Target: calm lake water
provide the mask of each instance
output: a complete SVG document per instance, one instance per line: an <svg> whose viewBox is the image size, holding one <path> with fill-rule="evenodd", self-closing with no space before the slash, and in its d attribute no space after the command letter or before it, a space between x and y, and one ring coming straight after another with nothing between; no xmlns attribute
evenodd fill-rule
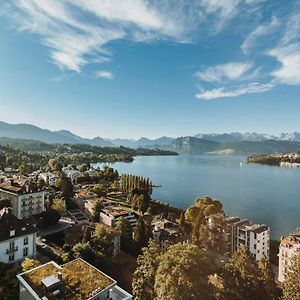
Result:
<svg viewBox="0 0 300 300"><path fill-rule="evenodd" d="M121 174L126 173L148 177L152 179L153 183L162 186L154 189L152 197L184 209L194 202L195 198L207 195L220 200L223 204L225 212L230 215L248 218L254 222L264 223L270 226L272 238L279 239L281 235L285 235L300 225L300 168L289 168L259 165L249 165L245 163L246 157L237 156L183 155L182 156L152 157L138 157L131 163L116 163L112 165Z"/></svg>

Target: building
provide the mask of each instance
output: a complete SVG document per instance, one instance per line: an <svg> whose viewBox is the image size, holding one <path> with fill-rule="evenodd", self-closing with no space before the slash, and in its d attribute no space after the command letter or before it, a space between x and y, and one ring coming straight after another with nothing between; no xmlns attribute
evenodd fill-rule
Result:
<svg viewBox="0 0 300 300"><path fill-rule="evenodd" d="M36 236L38 231L37 228L25 222L25 220L21 220L12 214L10 208L3 208L0 212L0 261L4 263L15 263L21 261L27 257L35 257L36 253Z"/></svg>
<svg viewBox="0 0 300 300"><path fill-rule="evenodd" d="M269 260L270 248L270 229L268 226L261 224L252 224L249 220L232 217L228 218L229 230L229 234L228 234L230 245L230 254L232 255L236 252L239 247L243 246L247 247L254 258L258 261L265 257Z"/></svg>
<svg viewBox="0 0 300 300"><path fill-rule="evenodd" d="M77 182L77 178L82 175L80 171L67 168L63 168L63 172L65 173L66 177L70 178L70 179L73 184Z"/></svg>
<svg viewBox="0 0 300 300"><path fill-rule="evenodd" d="M280 282L284 282L289 267L291 263L291 260L298 251L300 251L300 228L299 228L285 237L282 237L281 240L279 248L279 266L278 279Z"/></svg>
<svg viewBox="0 0 300 300"><path fill-rule="evenodd" d="M166 219L156 221L152 222L153 230L153 237L160 246L163 252L167 250L170 245L180 243L190 243L190 236L185 229L177 224L170 221Z"/></svg>
<svg viewBox="0 0 300 300"><path fill-rule="evenodd" d="M120 206L107 206L101 210L100 215L100 221L105 224L109 226L114 227L117 220L121 218L123 218L128 219L133 229L134 230L138 222L136 215L133 210L126 207Z"/></svg>
<svg viewBox="0 0 300 300"><path fill-rule="evenodd" d="M86 189L80 189L80 190L75 192L74 199L75 203L78 205L79 209L84 210L85 208L85 202L90 200L94 200L98 198L98 196L97 194Z"/></svg>
<svg viewBox="0 0 300 300"><path fill-rule="evenodd" d="M0 185L0 199L7 199L11 201L12 209L12 213L20 219L29 217L33 215L39 214L45 211L45 200L47 192L43 189L39 189L36 184L28 179L21 178L23 179L12 179L8 180Z"/></svg>
<svg viewBox="0 0 300 300"><path fill-rule="evenodd" d="M20 283L20 300L53 300L51 299L65 300L131 300L132 296L118 286L116 281L82 259L77 259L61 266L52 261L28 271L17 275L17 277Z"/></svg>
<svg viewBox="0 0 300 300"><path fill-rule="evenodd" d="M51 187L55 187L57 182L59 178L58 176L53 173L49 172L47 173L41 173L37 176L42 179L43 179L45 183Z"/></svg>

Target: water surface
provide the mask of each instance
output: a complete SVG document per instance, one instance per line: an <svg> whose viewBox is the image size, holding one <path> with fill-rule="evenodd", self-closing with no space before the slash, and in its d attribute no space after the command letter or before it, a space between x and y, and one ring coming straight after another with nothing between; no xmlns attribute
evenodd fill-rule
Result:
<svg viewBox="0 0 300 300"><path fill-rule="evenodd" d="M163 201L184 209L194 202L195 198L207 195L222 201L226 214L248 218L254 222L264 223L270 226L272 238L280 238L280 236L288 233L300 225L300 168L292 168L258 165L253 164L249 165L245 163L246 157L236 156L189 155L154 157L138 157L131 163L116 163L112 165L120 174L127 173L151 178L154 184L163 185L153 191L153 198Z"/></svg>

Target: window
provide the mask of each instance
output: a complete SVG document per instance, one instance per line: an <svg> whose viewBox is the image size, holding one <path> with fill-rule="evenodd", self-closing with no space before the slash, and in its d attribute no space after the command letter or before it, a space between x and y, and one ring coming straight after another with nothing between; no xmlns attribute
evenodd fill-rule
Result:
<svg viewBox="0 0 300 300"><path fill-rule="evenodd" d="M25 237L24 240L24 245L28 245L28 237Z"/></svg>
<svg viewBox="0 0 300 300"><path fill-rule="evenodd" d="M15 230L10 230L10 236L14 236L15 234Z"/></svg>
<svg viewBox="0 0 300 300"><path fill-rule="evenodd" d="M9 247L10 250L13 250L15 247L15 242L10 242Z"/></svg>
<svg viewBox="0 0 300 300"><path fill-rule="evenodd" d="M10 262L15 260L14 255L15 254L13 254L9 256L9 260Z"/></svg>
<svg viewBox="0 0 300 300"><path fill-rule="evenodd" d="M24 257L28 255L28 248L24 248L23 251L23 255Z"/></svg>

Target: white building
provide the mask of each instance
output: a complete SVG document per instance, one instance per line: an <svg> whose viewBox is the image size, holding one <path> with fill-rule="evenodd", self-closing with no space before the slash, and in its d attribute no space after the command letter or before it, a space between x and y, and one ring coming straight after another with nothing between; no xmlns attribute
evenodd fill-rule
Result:
<svg viewBox="0 0 300 300"><path fill-rule="evenodd" d="M284 282L289 267L291 263L291 260L298 251L300 251L300 228L298 228L292 233L285 237L281 238L281 240L279 250L279 268L278 279L280 282Z"/></svg>
<svg viewBox="0 0 300 300"><path fill-rule="evenodd" d="M36 251L36 236L38 231L36 227L28 224L23 220L19 219L11 213L11 208L5 208L0 211L0 261L4 263L15 263L21 261L27 257L35 257Z"/></svg>
<svg viewBox="0 0 300 300"><path fill-rule="evenodd" d="M81 175L81 172L77 170L69 169L63 169L63 171L68 178L70 178L70 179L72 183L76 183L77 182L77 178Z"/></svg>
<svg viewBox="0 0 300 300"><path fill-rule="evenodd" d="M101 222L109 226L114 227L117 220L121 218L123 218L128 219L133 229L134 230L138 222L136 215L133 210L126 207L118 206L107 206L101 210L100 217L100 222Z"/></svg>
<svg viewBox="0 0 300 300"><path fill-rule="evenodd" d="M51 187L55 187L57 182L59 178L58 176L53 173L49 172L45 173L41 173L37 176L39 176L39 178L43 179L45 183L49 185Z"/></svg>
<svg viewBox="0 0 300 300"><path fill-rule="evenodd" d="M116 281L82 259L77 259L61 266L52 261L16 276L20 283L20 300L40 300L53 299L76 300L131 300L132 296L118 286Z"/></svg>
<svg viewBox="0 0 300 300"><path fill-rule="evenodd" d="M14 179L10 179L0 185L0 199L7 199L11 201L12 209L12 213L20 219L29 217L33 215L39 214L45 211L45 200L47 192L43 189L39 189L36 184L27 179L20 179L16 180Z"/></svg>
<svg viewBox="0 0 300 300"><path fill-rule="evenodd" d="M232 223L229 219L230 231L230 236L231 256L235 253L239 247L243 246L247 247L250 251L253 257L258 261L265 257L269 260L270 248L270 229L268 226L261 224L253 224L249 221L245 219L241 220L236 217Z"/></svg>

